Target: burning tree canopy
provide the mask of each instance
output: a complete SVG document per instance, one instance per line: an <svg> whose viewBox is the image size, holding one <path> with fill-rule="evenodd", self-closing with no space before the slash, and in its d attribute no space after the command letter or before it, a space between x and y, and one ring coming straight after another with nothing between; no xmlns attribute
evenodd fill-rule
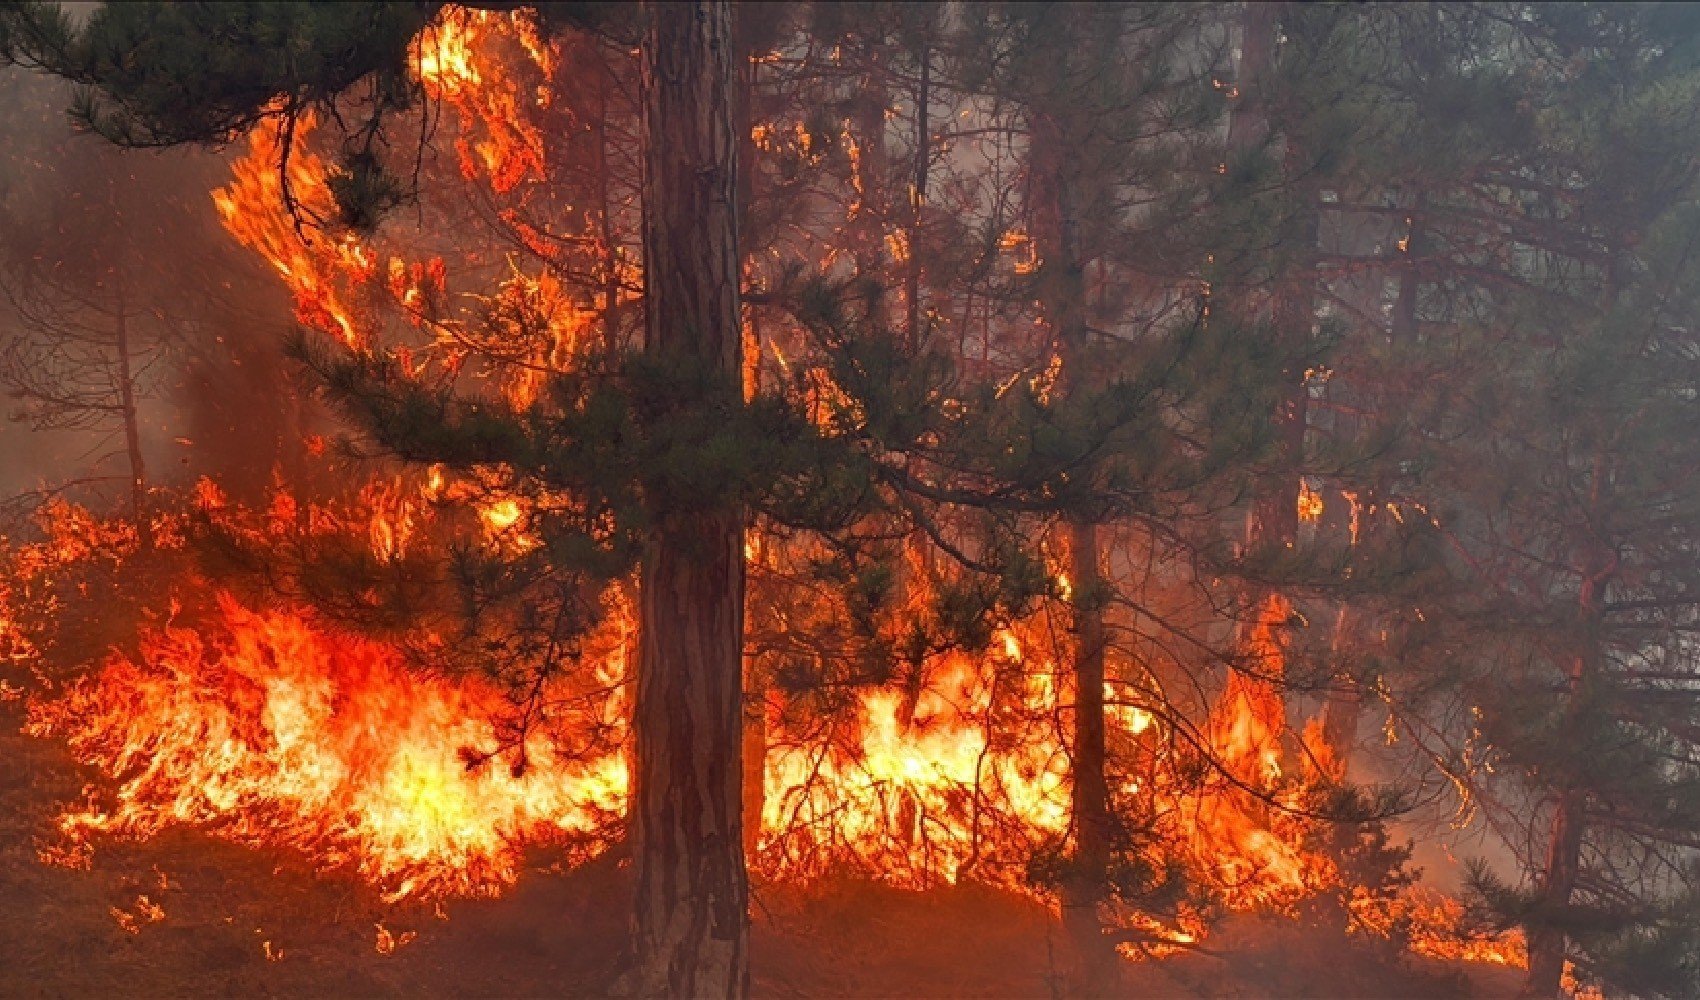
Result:
<svg viewBox="0 0 1700 1000"><path fill-rule="evenodd" d="M0 43L8 59L82 84L74 115L119 145L230 144L229 178L209 194L226 231L293 299L295 363L340 419L335 454L256 500L232 501L215 479L147 489L109 516L57 502L3 555L0 652L29 681L28 731L58 737L112 780L63 812L48 857L85 864L95 837L190 825L357 873L393 899L499 894L519 879L527 847L629 857L635 887L628 992L739 996L749 991L749 878L798 883L853 870L917 889L970 879L1033 896L1063 918L1069 990L1113 991L1122 963L1198 948L1224 912L1282 912L1439 957L1527 965L1529 995L1598 988L1680 997L1697 989L1696 666L1693 262L1697 27L1686 11L1598 5L806 5L791 9L709 3L636 5L111 4L80 23L49 5L6 5ZM1463 903L1421 885L1393 824L1443 817L1497 839L1507 861L1472 867ZM94 657L69 624L120 598L141 629Z"/></svg>

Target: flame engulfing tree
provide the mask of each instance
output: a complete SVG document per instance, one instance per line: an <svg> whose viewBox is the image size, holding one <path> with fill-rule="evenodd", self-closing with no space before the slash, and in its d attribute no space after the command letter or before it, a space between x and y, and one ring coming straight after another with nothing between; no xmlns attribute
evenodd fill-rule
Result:
<svg viewBox="0 0 1700 1000"><path fill-rule="evenodd" d="M645 513L618 526L643 569L640 662L634 706L636 793L632 831L638 881L633 986L644 995L741 995L747 991L747 889L739 835L742 605L742 521L734 472L710 462L691 467L689 453L728 455L727 426L739 428L740 329L729 8L723 4L661 5L649 11L644 40L646 358L651 384L627 419L639 421L664 454L638 482L621 483ZM165 5L101 11L83 35L50 13L18 21L35 56L83 82L104 86L121 110L98 121L120 141L164 143L215 140L267 119L283 120L284 198L289 199L288 144L308 105L330 110L346 89L375 74L368 143L396 101L381 88L432 11L414 5L365 4L342 8L247 7L190 11ZM375 437L397 451L449 463L504 461L529 474L572 475L522 442L539 408L480 415L480 402L438 399L356 338L348 327L349 358L318 360L349 407L367 410ZM229 62L208 72L167 57L120 81L100 55L115 36L183 28L185 54L218 35ZM395 189L370 156L370 146L350 152L334 191L344 222L368 226ZM444 427L430 433L408 416L433 402L455 408ZM275 30L308 56L279 65L265 39ZM532 425L536 446L572 449L574 439Z"/></svg>
<svg viewBox="0 0 1700 1000"><path fill-rule="evenodd" d="M1284 908L1327 894L1354 926L1390 931L1401 855L1371 823L1387 807L1342 786L1362 717L1377 710L1470 800L1539 817L1533 893L1478 878L1480 896L1530 933L1531 989L1550 995L1565 969L1679 993L1691 790L1691 457L1679 430L1692 407L1685 228L1692 183L1690 31L1679 18L1526 7L813 5L799 18L714 3L506 10L384 4L114 5L79 29L34 4L7 7L3 51L91 86L77 113L131 145L249 138L219 212L295 293L303 360L367 445L403 468L360 492L370 517L277 499L265 513L236 511L203 489L184 519L278 595L386 640L338 659L301 620L217 605L229 650L170 631L36 720L135 777L113 825L155 830L174 809L258 840L286 805L315 819L273 827L274 840L311 845L347 798L456 815L428 844L361 826L334 843L394 891L513 879L508 830L597 834L608 809L628 809L637 888L632 989L645 994L739 994L748 988L745 869L807 877L847 863L916 885L971 876L1057 895L1080 947L1079 988L1109 988L1109 956L1191 944L1211 905ZM500 780L460 774L443 746L374 753L341 731L365 731L253 662L287 646L311 685L342 673L381 691L401 684L396 649L434 666L477 664L501 689L433 685L401 719L509 709L500 724L457 727L470 763L509 762ZM239 817L170 777L197 771L196 726L240 726L263 688L267 718L320 729L336 768L312 770L257 743ZM196 670L229 682L149 758L141 718ZM1486 750L1533 779L1517 786L1469 764ZM1625 959L1651 948L1680 959L1637 979ZM1297 692L1325 701L1322 724L1299 733ZM1550 388L1536 401L1495 402L1505 383ZM636 670L625 671L628 608L636 604ZM1585 734L1585 759L1555 744L1554 732ZM409 865L450 855L427 879Z"/></svg>

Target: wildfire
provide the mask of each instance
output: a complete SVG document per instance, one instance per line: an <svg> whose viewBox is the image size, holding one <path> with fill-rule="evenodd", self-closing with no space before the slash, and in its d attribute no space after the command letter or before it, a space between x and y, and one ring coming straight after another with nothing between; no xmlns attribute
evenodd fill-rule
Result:
<svg viewBox="0 0 1700 1000"><path fill-rule="evenodd" d="M909 703L904 691L877 688L861 695L854 735L844 744L786 740L783 731L767 758L760 862L770 871L807 876L848 861L908 884L955 880L977 863L1009 862L1011 848L1028 847L1068 826L1069 782L1066 757L1053 732L1033 731L994 748L986 730L1000 674L997 663L954 657L942 675ZM1041 704L1054 704L1054 695L1037 676L1028 678L1026 694ZM1005 659L1019 658L1019 643L1006 631L1002 640ZM1021 828L1011 837L1010 823Z"/></svg>
<svg viewBox="0 0 1700 1000"><path fill-rule="evenodd" d="M490 719L503 708L499 695L473 682L420 677L385 645L321 632L296 613L249 611L227 596L219 598L222 637L170 625L145 638L139 662L116 654L100 674L31 709L29 731L62 736L83 760L99 765L119 783L113 801L72 810L59 821L62 834L74 841L98 831L145 838L172 824L198 825L244 843L296 846L329 868L351 866L395 898L411 895L490 894L514 882L523 844L575 840L589 844L622 809L627 780L624 759L616 754L578 760L566 748L538 735L525 747L530 766L522 777L501 766L469 767L463 748L492 755L500 748Z"/></svg>
<svg viewBox="0 0 1700 1000"><path fill-rule="evenodd" d="M514 707L490 681L420 674L397 647L333 631L298 608L256 610L220 594L212 622L165 625L144 638L137 658L114 654L98 674L30 703L29 731L64 738L79 758L105 771L116 791L64 813L46 859L86 865L91 834L147 837L175 824L201 827L242 843L297 848L325 869L351 869L394 898L495 894L514 882L527 844L569 845L590 853L606 846L625 810L628 782L623 752L586 733L528 731L520 748L504 746L497 725ZM949 652L926 663L924 685L865 687L842 725L805 724L770 709L755 867L769 877L813 877L847 864L914 887L975 876L1013 886L1036 849L1070 836L1072 688L1065 667L1070 648L1036 617L1000 629L989 653ZM285 176L281 128L262 125L215 202L230 233L269 262L292 293L300 321L351 351L390 351L416 372L414 351L381 341L391 329L372 317L380 301L452 371L479 345L510 363L499 389L516 408L534 404L548 375L571 367L593 317L546 268L532 275L508 257L503 287L491 297L460 296L461 313L446 307L451 270L440 257L413 261L369 237L305 229L293 209L321 221L335 215L331 165L310 149L311 120L297 124ZM1339 883L1332 861L1303 845L1305 826L1280 808L1299 804L1304 778L1286 765L1290 729L1278 684L1283 667L1281 631L1293 609L1270 596L1244 634L1244 668L1231 672L1202 731L1221 778L1201 790L1175 776L1180 765L1163 754L1170 723L1139 704L1129 683L1105 682L1106 718L1115 738L1147 749L1154 766L1119 792L1156 802L1197 876L1235 907L1278 906ZM412 70L428 96L456 109L460 171L498 196L545 177L544 135L521 108L549 106L547 92L521 86L523 71L549 75L557 56L526 15L450 10L415 42ZM500 471L449 474L437 466L416 486L392 475L362 491L364 542L380 561L406 559L438 505L462 501L475 511L483 545L534 549L532 500L502 493ZM1397 903L1355 898L1354 915L1378 934L1404 919L1417 952L1444 959L1522 964L1521 941L1462 939L1459 904L1435 895ZM135 529L64 506L49 509L54 560L74 561L135 544ZM823 428L867 419L825 372L798 366L804 401ZM11 583L0 579L0 661L30 662L41 654L18 623ZM1124 921L1160 941L1189 945L1205 931L1130 913ZM998 242L1023 275L1040 266L1033 239L1014 229ZM553 252L544 229L503 213L517 241L546 263ZM755 124L757 148L810 147L810 133ZM611 689L628 678L623 644L590 670ZM132 910L112 910L127 932L165 915L143 896ZM265 516L277 535L300 517L296 502L280 493ZM1054 355L1029 385L1047 403L1063 363ZM376 924L375 950L388 955L414 938ZM1305 482L1298 500L1302 521L1321 518L1322 498ZM883 235L893 261L909 259L910 234L893 228ZM202 511L225 509L226 501L210 481L195 492ZM623 286L639 286L636 265L610 246ZM466 314L502 320L484 341ZM1071 579L1057 568L1050 579L1064 602L1072 596ZM767 346L789 378L793 368L773 340ZM766 546L752 536L745 552L753 560ZM523 770L500 763L521 749ZM267 939L267 960L284 957Z"/></svg>
<svg viewBox="0 0 1700 1000"><path fill-rule="evenodd" d="M1368 900L1354 900L1354 914L1378 931L1390 934L1394 922L1403 920L1412 952L1434 959L1501 965L1522 968L1527 965L1527 947L1521 934L1513 932L1490 935L1464 933L1467 922L1463 905L1456 900L1431 890L1413 889L1392 906L1362 905Z"/></svg>
<svg viewBox="0 0 1700 1000"><path fill-rule="evenodd" d="M350 348L365 348L372 332L357 322L353 305L360 283L370 277L370 267L357 240L309 239L291 209L318 220L334 217L334 198L328 183L330 168L320 156L293 143L286 171L277 169L283 160L284 138L280 125L257 128L250 137L250 154L234 163L232 184L213 193L214 203L225 225L240 242L261 254L278 272L294 294L297 317L302 323L331 335ZM309 118L298 129L310 133L314 124ZM286 177L290 192L285 198Z"/></svg>
<svg viewBox="0 0 1700 1000"><path fill-rule="evenodd" d="M1235 786L1205 797L1199 805L1194 843L1198 855L1216 866L1232 897L1243 903L1269 903L1300 896L1309 888L1325 885L1332 878L1326 858L1298 850L1294 840L1278 836L1275 828L1283 821L1279 811L1266 808L1253 792L1278 796L1283 784L1280 739L1287 730L1285 702L1277 685L1285 663L1280 630L1292 611L1285 601L1274 594L1264 601L1246 636L1246 667L1232 672L1209 720L1208 735L1224 773Z"/></svg>

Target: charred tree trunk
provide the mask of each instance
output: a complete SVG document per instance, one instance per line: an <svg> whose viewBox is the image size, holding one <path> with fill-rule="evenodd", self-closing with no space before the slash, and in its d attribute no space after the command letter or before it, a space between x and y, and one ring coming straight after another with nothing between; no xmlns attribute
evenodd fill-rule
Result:
<svg viewBox="0 0 1700 1000"><path fill-rule="evenodd" d="M635 883L633 991L652 997L740 997L748 994L748 885L742 850L741 784L743 564L743 511L730 502L689 510L683 497L651 496L652 523L642 554L638 675L634 708L634 782L631 817ZM645 352L660 364L706 370L715 376L703 404L738 409L742 358L737 220L736 136L732 119L733 57L731 10L725 0L648 4L642 71L644 147Z"/></svg>
<svg viewBox="0 0 1700 1000"><path fill-rule="evenodd" d="M120 272L115 275L115 321L114 325L118 390L124 437L129 469L131 511L139 539L144 546L151 545L151 530L148 519L146 473L140 438L127 311L128 306L123 278Z"/></svg>

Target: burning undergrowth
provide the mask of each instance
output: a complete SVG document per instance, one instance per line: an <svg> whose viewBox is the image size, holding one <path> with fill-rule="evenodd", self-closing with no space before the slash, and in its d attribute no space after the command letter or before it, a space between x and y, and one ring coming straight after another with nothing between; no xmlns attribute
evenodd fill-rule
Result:
<svg viewBox="0 0 1700 1000"><path fill-rule="evenodd" d="M218 623L203 630L167 624L144 637L137 661L117 654L98 674L31 708L29 732L64 737L81 760L97 765L119 784L114 801L65 814L60 832L77 840L97 831L145 838L173 824L194 825L242 842L298 848L331 867L348 865L392 896L495 893L515 881L518 853L525 844L596 843L622 805L626 781L623 760L615 754L595 761L562 760L548 740L535 735L525 750L530 765L522 774L496 764L469 766L469 754L492 758L500 747L492 720L503 711L497 692L475 682L425 677L407 668L396 650L357 637L317 630L299 613L250 611L221 594Z"/></svg>
<svg viewBox="0 0 1700 1000"><path fill-rule="evenodd" d="M430 494L443 488L428 477L413 502L398 502L393 483L348 505L298 505L280 495L260 513L229 505L206 483L184 504L193 514L156 523L154 551L144 552L129 528L60 504L43 511L44 540L9 552L8 657L29 682L27 733L59 739L106 778L64 809L40 845L43 861L86 868L100 838L148 839L178 828L198 829L247 846L296 852L322 871L354 873L393 904L503 894L518 880L529 850L546 847L574 865L620 844L627 791L622 692L631 635L626 603L612 590L587 672L600 696L595 713L561 712L548 724L514 728L527 703L482 674L428 666L441 635L394 642L371 638L306 608L218 591L184 561L200 535L282 543L293 531L342 539L381 562L397 556L395 518L406 517L415 552L431 537ZM942 654L919 690L874 685L831 716L803 714L769 691L753 867L774 884L798 884L855 872L913 890L959 882L1002 886L1049 905L1066 869L1069 773L1066 682L1058 676L1053 633L1040 614L1000 632L984 655ZM1303 818L1319 801L1316 783L1287 776L1272 692L1229 686L1203 733L1224 765L1215 782L1197 780L1198 756L1186 757L1168 722L1131 706L1114 715L1117 744L1144 755L1149 769L1116 790L1127 814L1150 817L1137 849L1118 861L1125 902L1113 913L1127 957L1166 956L1198 946L1221 915L1237 910L1313 915L1439 959L1518 964L1520 942L1476 935L1456 901L1409 885L1402 854L1378 835L1343 849L1338 824ZM78 669L30 623L56 622L74 611L93 580L129 575L178 592L129 646ZM578 705L584 674L562 678L532 704Z"/></svg>

